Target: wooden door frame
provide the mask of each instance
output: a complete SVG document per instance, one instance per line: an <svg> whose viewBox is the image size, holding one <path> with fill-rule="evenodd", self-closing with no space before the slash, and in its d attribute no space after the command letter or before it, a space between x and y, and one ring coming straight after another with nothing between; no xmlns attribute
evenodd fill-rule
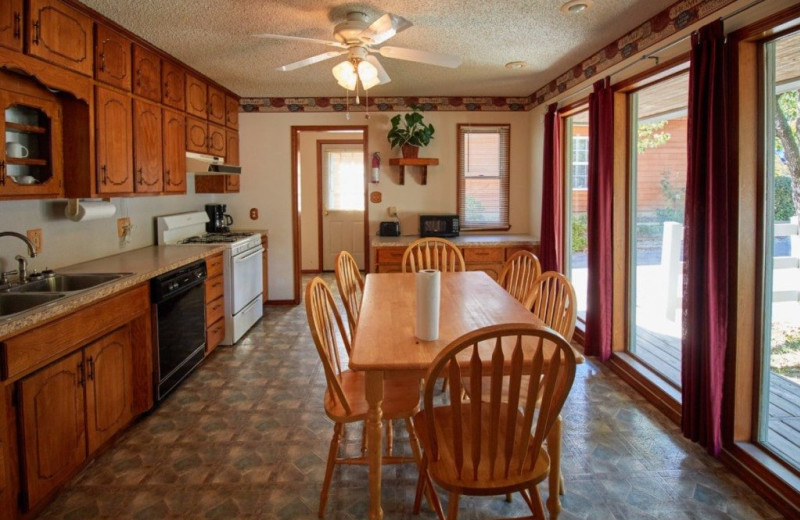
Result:
<svg viewBox="0 0 800 520"><path fill-rule="evenodd" d="M322 185L323 177L322 148L326 145L362 145L362 149L365 149L366 141L353 139L345 140L326 139L316 141L317 169L317 211L318 233L318 268L319 272L324 272L323 237L323 225L322 210L323 206L322 202L323 196ZM364 213L368 210L365 199ZM365 179L367 175L365 169Z"/></svg>
<svg viewBox="0 0 800 520"><path fill-rule="evenodd" d="M369 250L369 226L368 203L368 176L369 156L367 147L368 143L368 125L294 125L290 127L291 153L291 164L292 212L293 268L294 295L292 301L296 306L301 300L301 258L300 254L301 236L301 224L298 201L300 180L299 161L300 157L299 136L301 132L321 132L341 130L361 130L364 152L364 196L365 200L364 223L364 235L365 255ZM369 272L369 262L365 262L366 272Z"/></svg>

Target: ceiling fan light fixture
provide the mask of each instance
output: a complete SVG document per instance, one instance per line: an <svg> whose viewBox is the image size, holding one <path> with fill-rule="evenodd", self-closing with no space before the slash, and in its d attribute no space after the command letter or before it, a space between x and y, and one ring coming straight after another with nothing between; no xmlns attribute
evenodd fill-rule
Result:
<svg viewBox="0 0 800 520"><path fill-rule="evenodd" d="M590 8L594 5L594 0L572 0L562 5L563 6L559 9L563 12L567 14L578 14Z"/></svg>
<svg viewBox="0 0 800 520"><path fill-rule="evenodd" d="M517 70L525 68L529 65L526 61L512 61L505 64L505 68L513 70Z"/></svg>
<svg viewBox="0 0 800 520"><path fill-rule="evenodd" d="M378 72L376 68L373 64L366 61L360 61L357 69L358 75L364 89L367 90L380 83L380 79L378 77Z"/></svg>
<svg viewBox="0 0 800 520"><path fill-rule="evenodd" d="M332 72L339 85L348 90L356 90L357 76L353 64L349 61L343 61L332 68Z"/></svg>

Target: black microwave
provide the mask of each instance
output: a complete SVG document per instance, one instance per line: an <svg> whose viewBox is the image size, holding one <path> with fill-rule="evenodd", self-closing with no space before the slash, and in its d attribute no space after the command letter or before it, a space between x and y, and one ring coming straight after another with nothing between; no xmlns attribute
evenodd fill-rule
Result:
<svg viewBox="0 0 800 520"><path fill-rule="evenodd" d="M440 214L438 215L419 215L420 222L419 229L421 237L455 237L459 236L459 216L455 214Z"/></svg>

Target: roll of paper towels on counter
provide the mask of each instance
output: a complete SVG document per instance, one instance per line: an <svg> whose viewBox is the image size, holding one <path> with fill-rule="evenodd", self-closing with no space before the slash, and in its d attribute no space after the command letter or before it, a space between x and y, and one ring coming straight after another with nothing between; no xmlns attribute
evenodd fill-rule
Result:
<svg viewBox="0 0 800 520"><path fill-rule="evenodd" d="M416 337L421 340L426 341L433 341L439 339L440 292L441 294L441 273L437 270L428 269L418 271L415 276L416 282Z"/></svg>
<svg viewBox="0 0 800 520"><path fill-rule="evenodd" d="M65 214L68 219L78 222L113 217L116 213L116 207L113 203L104 201L97 201L89 200L83 201L76 199L69 199L65 209Z"/></svg>

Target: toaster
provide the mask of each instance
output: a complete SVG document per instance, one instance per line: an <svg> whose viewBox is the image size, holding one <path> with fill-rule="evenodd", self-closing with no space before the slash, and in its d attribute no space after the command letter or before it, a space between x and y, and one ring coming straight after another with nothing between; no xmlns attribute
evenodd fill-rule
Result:
<svg viewBox="0 0 800 520"><path fill-rule="evenodd" d="M386 221L380 222L379 229L379 236L393 237L400 236L400 227L399 222L395 221Z"/></svg>

